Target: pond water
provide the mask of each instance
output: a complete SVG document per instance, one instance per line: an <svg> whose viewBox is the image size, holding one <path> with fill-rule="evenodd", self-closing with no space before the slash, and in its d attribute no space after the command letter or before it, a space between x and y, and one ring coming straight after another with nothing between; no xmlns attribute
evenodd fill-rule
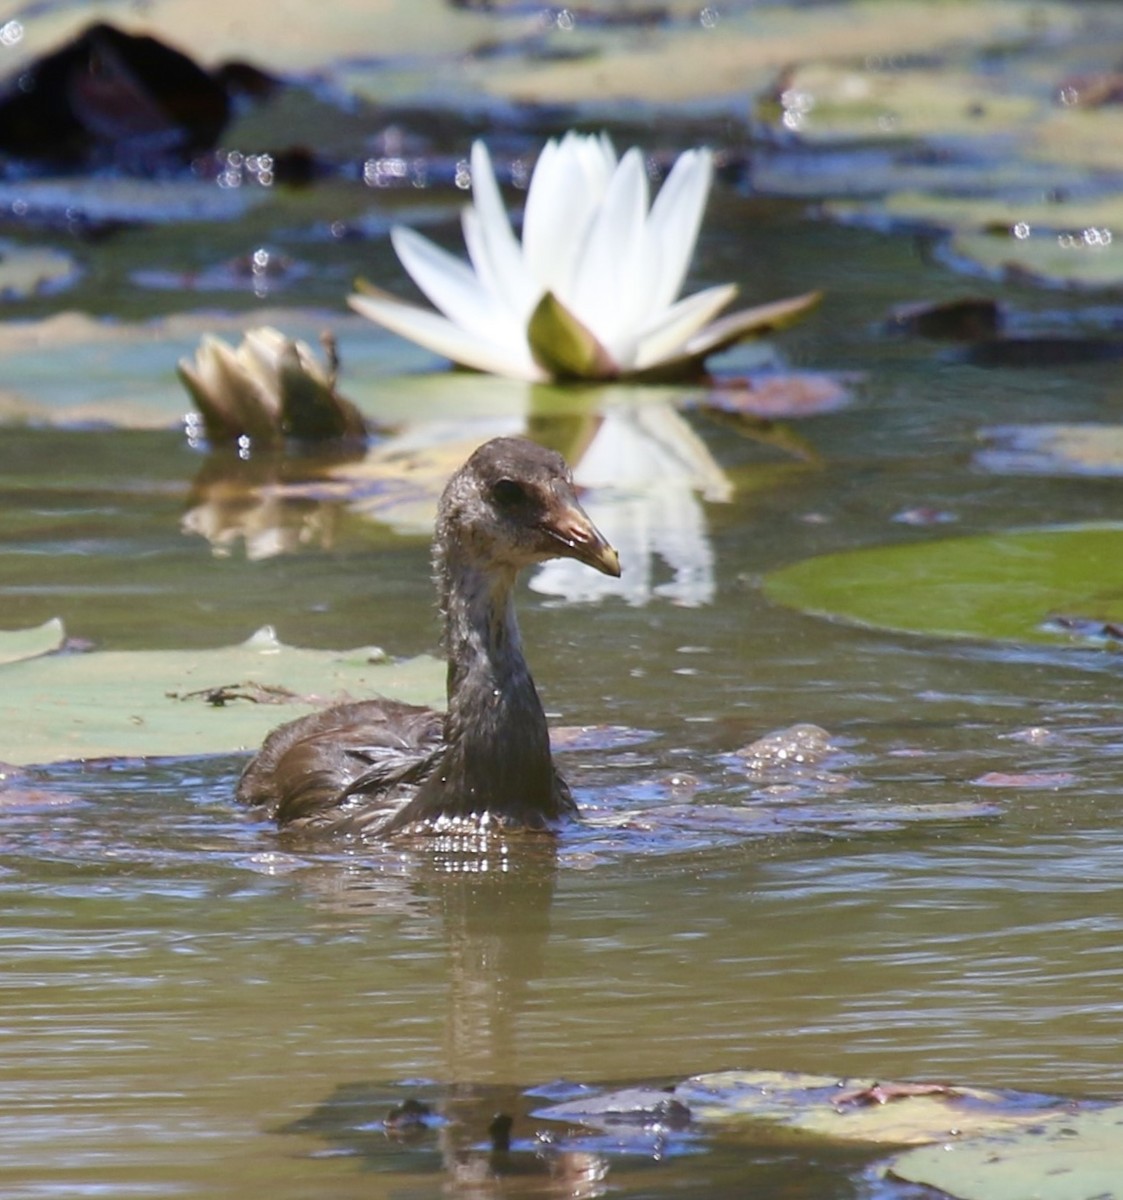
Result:
<svg viewBox="0 0 1123 1200"><path fill-rule="evenodd" d="M4 1010L0 1048L0 1178L5 1196L315 1196L548 1195L852 1197L882 1190L864 1174L875 1153L777 1142L734 1125L690 1139L612 1133L555 1152L551 1174L527 1148L532 1110L571 1085L669 1084L698 1073L748 1067L877 1079L936 1080L1085 1097L1118 1097L1123 973L1120 657L1108 649L929 639L838 623L771 604L760 585L771 568L840 549L1115 517L1118 485L1108 479L987 473L975 458L983 426L1114 419L1121 387L1115 361L991 365L952 344L884 333L891 305L974 293L995 296L1032 329L1109 331L1122 313L1107 298L955 276L911 236L827 223L803 203L724 181L713 196L692 282L734 279L753 302L825 288L822 308L762 353L742 350L716 365L727 381L752 368L829 373L849 389L848 406L783 425L799 454L754 424L687 405L682 416L733 484L728 502L700 501L714 578L705 603L575 601L524 587L519 608L528 653L554 725L603 727L559 753L588 821L557 845L395 851L288 840L235 808L232 791L243 757L96 761L32 770L0 797L0 896ZM319 647L379 644L396 656L436 650L427 540L337 508L331 543L252 561L239 545L223 556L180 526L205 459L178 430L35 423L8 426L0 439L0 625L11 630L61 616L70 635L109 650L232 645L271 623L287 643ZM202 307L317 306L348 328L341 299L354 269L406 289L380 234L341 246L303 235L334 208L316 189L245 225L140 227L76 248L87 274L65 294L9 304L11 318L37 318L68 307L129 320ZM223 259L269 238L310 264L309 279L268 297L139 289L129 272ZM829 731L834 751L812 767L757 771L734 753L768 732L806 721ZM386 1112L411 1096L439 1105L459 1121L413 1137L386 1135ZM489 1176L488 1126L497 1111L515 1115L516 1156ZM373 347L416 371L441 367L375 333ZM73 404L99 387L96 368L75 368ZM438 218L457 201L451 189L432 191ZM1105 563L1105 588L1118 587L1118 563ZM151 368L165 382L175 359Z"/></svg>

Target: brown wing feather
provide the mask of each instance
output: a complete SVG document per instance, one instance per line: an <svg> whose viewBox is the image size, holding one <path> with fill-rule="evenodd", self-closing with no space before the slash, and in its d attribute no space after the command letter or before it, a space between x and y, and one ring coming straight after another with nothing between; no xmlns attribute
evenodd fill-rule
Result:
<svg viewBox="0 0 1123 1200"><path fill-rule="evenodd" d="M430 709L386 700L371 700L339 705L289 722L273 731L240 777L236 796L241 803L264 809L282 825L317 822L317 818L345 818L341 810L352 794L375 788L389 789L422 776L429 759L441 744L441 715Z"/></svg>

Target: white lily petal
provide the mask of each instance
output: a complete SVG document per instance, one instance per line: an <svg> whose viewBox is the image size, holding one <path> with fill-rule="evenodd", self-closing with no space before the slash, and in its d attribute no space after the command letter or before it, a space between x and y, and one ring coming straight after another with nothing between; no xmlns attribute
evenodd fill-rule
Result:
<svg viewBox="0 0 1123 1200"><path fill-rule="evenodd" d="M706 289L680 300L660 314L659 319L640 334L634 365L635 370L642 371L670 361L683 354L691 338L719 313L737 294L736 284L725 284Z"/></svg>
<svg viewBox="0 0 1123 1200"><path fill-rule="evenodd" d="M697 359L726 348L746 338L759 337L792 324L817 305L822 299L822 292L811 292L777 301L770 302L726 315L703 328L692 336L684 348L687 356Z"/></svg>
<svg viewBox="0 0 1123 1200"><path fill-rule="evenodd" d="M498 305L468 265L408 227L396 226L391 230L391 242L402 264L419 288L442 313L466 331L486 340L502 343L504 339L504 324L502 306Z"/></svg>
<svg viewBox="0 0 1123 1200"><path fill-rule="evenodd" d="M390 297L354 294L347 299L353 310L393 332L461 365L482 371L533 382L541 382L547 379L546 373L534 362L524 341L516 345L498 345L469 333L440 315Z"/></svg>
<svg viewBox="0 0 1123 1200"><path fill-rule="evenodd" d="M532 175L524 213L522 243L526 267L543 291L551 291L567 305L579 250L607 185L603 146L590 150L588 138L573 142L574 135L567 135L562 144L551 141L543 148Z"/></svg>
<svg viewBox="0 0 1123 1200"><path fill-rule="evenodd" d="M639 298L638 280L645 245L644 230L649 194L644 160L640 150L633 148L627 152L615 171L581 248L573 283L571 310L591 331L621 367L628 368L634 357L639 328L636 322L637 309L647 309L647 297Z"/></svg>
<svg viewBox="0 0 1123 1200"><path fill-rule="evenodd" d="M489 241L488 234L477 210L468 206L461 214L463 232L466 246L481 285L492 297L497 327L502 324L504 340L521 338L531 314L541 295L540 289L523 267L520 251L518 264L507 280L501 279L501 273L509 268L496 262Z"/></svg>
<svg viewBox="0 0 1123 1200"><path fill-rule="evenodd" d="M697 368L706 354L744 336L783 326L810 308L811 300L801 296L744 316L712 320L736 292L732 286L712 288L677 302L697 238L713 174L713 155L708 149L689 151L679 157L653 204L642 153L632 148L619 161L609 137L570 133L546 143L535 165L525 203L520 244L512 230L487 147L480 141L472 146L473 202L461 214L470 265L406 228L394 228L391 237L403 265L447 321L384 296L355 305L388 327L464 364L525 379L585 377L602 378Z"/></svg>
<svg viewBox="0 0 1123 1200"><path fill-rule="evenodd" d="M680 155L655 199L648 221L649 238L662 250L659 281L652 289L652 312L669 305L680 292L693 254L712 181L713 157L709 150L701 149L686 152Z"/></svg>
<svg viewBox="0 0 1123 1200"><path fill-rule="evenodd" d="M526 269L521 247L512 230L487 149L481 140L472 146L471 166L474 203L462 212L462 225L469 256L482 285L523 324L542 293Z"/></svg>

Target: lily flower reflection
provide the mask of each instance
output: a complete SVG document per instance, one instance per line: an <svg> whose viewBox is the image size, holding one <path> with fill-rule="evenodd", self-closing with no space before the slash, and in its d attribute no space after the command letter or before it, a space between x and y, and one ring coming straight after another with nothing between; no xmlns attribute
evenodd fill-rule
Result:
<svg viewBox="0 0 1123 1200"><path fill-rule="evenodd" d="M735 284L719 285L678 300L695 245L713 176L713 155L704 148L680 155L652 205L645 162L639 148L631 148L619 162L609 137L569 133L546 144L535 166L526 198L521 244L512 231L485 144L476 141L471 154L473 202L461 215L470 266L407 227L394 227L390 236L401 263L440 313L418 307L365 284L348 301L356 311L396 333L468 368L530 381L678 376L697 371L707 356L746 338L779 329L799 318L820 299L815 292L716 318L738 293Z"/></svg>
<svg viewBox="0 0 1123 1200"><path fill-rule="evenodd" d="M274 328L265 326L247 331L237 349L211 334L204 335L194 359L180 359L176 371L196 406L207 438L214 446L248 439L253 446L276 446L287 437L309 441L342 438L361 439L366 435L365 423L357 408L336 391L337 362L333 342L325 337L329 361L324 365L304 341L290 339Z"/></svg>
<svg viewBox="0 0 1123 1200"><path fill-rule="evenodd" d="M730 482L690 426L668 402L606 408L599 429L573 469L575 483L588 490L582 496L583 507L620 553L621 578L591 582L559 561L543 564L529 584L536 591L574 601L589 601L612 595L641 606L657 595L684 606L709 604L715 595L714 556L699 495L710 502L729 502L733 490ZM671 579L655 584L658 559L670 569Z"/></svg>
<svg viewBox="0 0 1123 1200"><path fill-rule="evenodd" d="M330 494L318 494L318 481L341 456L328 460L286 460L275 455L242 460L229 453L211 454L194 480L187 507L180 521L183 533L207 539L216 557L229 557L240 543L249 562L294 553L309 547L333 548L344 516L344 503Z"/></svg>

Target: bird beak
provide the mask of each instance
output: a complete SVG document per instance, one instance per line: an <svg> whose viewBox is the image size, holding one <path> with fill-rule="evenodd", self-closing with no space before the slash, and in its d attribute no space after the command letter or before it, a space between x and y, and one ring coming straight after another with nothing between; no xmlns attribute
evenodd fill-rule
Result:
<svg viewBox="0 0 1123 1200"><path fill-rule="evenodd" d="M593 524L587 515L574 500L565 504L557 515L551 517L543 528L555 544L555 554L575 559L609 576L620 577L621 571L618 554Z"/></svg>

